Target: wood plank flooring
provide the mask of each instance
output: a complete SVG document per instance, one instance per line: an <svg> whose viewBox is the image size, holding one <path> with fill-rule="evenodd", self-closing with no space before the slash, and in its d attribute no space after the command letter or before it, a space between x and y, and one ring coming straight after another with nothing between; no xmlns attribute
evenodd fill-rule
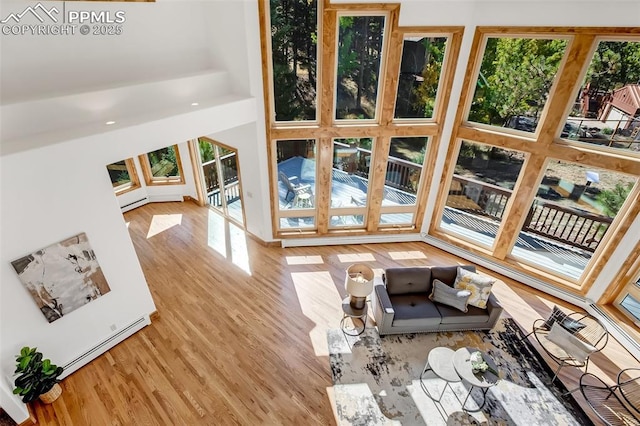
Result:
<svg viewBox="0 0 640 426"><path fill-rule="evenodd" d="M324 425L335 424L331 401L331 379L325 338L327 328L337 327L341 317L340 300L346 296L343 285L345 267L356 261L368 262L378 273L388 266L467 263L461 259L422 243L407 243L295 248L264 247L219 219L216 213L188 202L151 204L124 214L131 236L160 315L152 324L64 380L62 397L52 405L34 404L32 408L40 425ZM508 313L526 330L537 317L546 316L555 303L572 310L570 305L505 278L494 290ZM589 370L612 381L619 369L639 364L619 343L611 341L604 352L591 357L595 364ZM580 371L564 367L560 378L572 389ZM160 223L176 224L147 238L153 218ZM178 221L163 221L164 215L181 215Z"/></svg>

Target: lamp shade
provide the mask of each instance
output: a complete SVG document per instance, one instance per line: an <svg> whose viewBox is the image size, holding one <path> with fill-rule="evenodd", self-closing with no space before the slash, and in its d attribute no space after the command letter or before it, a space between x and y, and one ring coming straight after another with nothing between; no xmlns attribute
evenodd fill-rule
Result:
<svg viewBox="0 0 640 426"><path fill-rule="evenodd" d="M348 294L354 297L367 297L373 290L374 271L368 266L363 264L352 264L347 270L345 281L345 288Z"/></svg>

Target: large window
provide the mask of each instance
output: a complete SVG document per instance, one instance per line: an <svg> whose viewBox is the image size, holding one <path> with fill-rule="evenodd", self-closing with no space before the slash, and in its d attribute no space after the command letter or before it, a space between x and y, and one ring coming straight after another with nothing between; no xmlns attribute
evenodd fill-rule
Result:
<svg viewBox="0 0 640 426"><path fill-rule="evenodd" d="M440 225L443 229L485 246L492 246L509 200L523 165L524 155L518 152L462 140L460 146L458 156L446 199Z"/></svg>
<svg viewBox="0 0 640 426"><path fill-rule="evenodd" d="M276 122L316 120L317 84L317 51L318 45L317 22L317 4L316 0L302 1L290 1L270 0L270 21L273 102Z"/></svg>
<svg viewBox="0 0 640 426"><path fill-rule="evenodd" d="M571 279L578 280L582 274L593 254L603 240L620 209L625 202L635 182L635 178L594 167L588 167L578 164L554 160L550 160L520 233L520 242L514 246L512 253L517 258Z"/></svg>
<svg viewBox="0 0 640 426"><path fill-rule="evenodd" d="M385 16L339 16L339 32L337 49L336 108L336 119L375 119L379 89L385 21Z"/></svg>
<svg viewBox="0 0 640 426"><path fill-rule="evenodd" d="M120 195L140 187L139 179L137 174L135 165L133 159L126 159L106 166L115 194Z"/></svg>
<svg viewBox="0 0 640 426"><path fill-rule="evenodd" d="M634 154L640 154L640 41L603 41L598 42L583 83L561 131L561 137L598 147L625 151Z"/></svg>
<svg viewBox="0 0 640 426"><path fill-rule="evenodd" d="M640 158L637 152L635 117L640 111L640 106L622 106L633 103L640 70L639 38L625 40L621 33L629 29L556 28L552 30L502 27L498 35L493 28L478 28L467 72L475 78L465 81L445 166L446 185L441 186L429 234L488 257L492 261L582 295L587 293L621 241L625 231L640 212L639 194ZM640 295L630 291L620 306L631 309Z"/></svg>
<svg viewBox="0 0 640 426"><path fill-rule="evenodd" d="M139 157L146 183L148 185L181 184L185 184L178 147L177 145L174 145L150 152Z"/></svg>
<svg viewBox="0 0 640 426"><path fill-rule="evenodd" d="M279 223L280 229L314 229L316 225L315 218L316 168L316 141L311 139L303 140L280 140L276 142L277 172L278 208L282 217Z"/></svg>
<svg viewBox="0 0 640 426"><path fill-rule="evenodd" d="M419 232L426 205L426 189L433 178L433 173L424 173L423 168L434 164L463 29L459 27L442 29L412 27L406 30L398 26L398 4L332 4L324 11L322 2L291 3L280 0L264 0L260 3L263 26L265 79L273 84L267 104L269 153L274 236L280 238L398 232Z"/></svg>
<svg viewBox="0 0 640 426"><path fill-rule="evenodd" d="M447 41L446 37L425 37L406 35L403 41L402 57L398 82L397 97L394 118L399 119L429 119L433 117L436 97L441 75Z"/></svg>
<svg viewBox="0 0 640 426"><path fill-rule="evenodd" d="M542 112L566 48L567 40L560 39L488 37L477 79L468 117L469 121L496 126L507 127L526 132L535 132Z"/></svg>

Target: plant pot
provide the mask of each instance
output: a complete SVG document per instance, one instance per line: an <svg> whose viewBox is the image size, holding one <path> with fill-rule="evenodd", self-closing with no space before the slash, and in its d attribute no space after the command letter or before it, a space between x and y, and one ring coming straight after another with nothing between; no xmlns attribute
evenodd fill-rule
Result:
<svg viewBox="0 0 640 426"><path fill-rule="evenodd" d="M61 387L57 382L49 391L43 394L39 397L42 402L46 404L48 404L52 403L61 395L62 391Z"/></svg>

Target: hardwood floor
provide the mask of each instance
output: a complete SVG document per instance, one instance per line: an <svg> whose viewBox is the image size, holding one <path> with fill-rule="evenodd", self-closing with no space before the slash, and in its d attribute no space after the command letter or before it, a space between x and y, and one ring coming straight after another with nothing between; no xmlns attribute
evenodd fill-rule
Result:
<svg viewBox="0 0 640 426"><path fill-rule="evenodd" d="M152 324L64 380L62 397L52 405L33 404L34 413L41 425L214 425L236 424L253 425L335 424L331 401L331 379L325 337L327 328L337 327L341 318L340 300L346 296L343 285L345 267L356 261L365 261L379 273L387 266L467 263L461 259L422 243L408 243L292 248L264 247L220 219L217 214L191 203L149 204L125 214L134 245L160 315ZM525 286L503 278L505 282L494 289L506 312L527 330L536 318L547 315L555 303L571 309L569 305ZM619 343L611 341L604 352L595 355L590 370L612 382L619 369L639 364ZM564 368L560 377L571 389L580 373L576 369Z"/></svg>

